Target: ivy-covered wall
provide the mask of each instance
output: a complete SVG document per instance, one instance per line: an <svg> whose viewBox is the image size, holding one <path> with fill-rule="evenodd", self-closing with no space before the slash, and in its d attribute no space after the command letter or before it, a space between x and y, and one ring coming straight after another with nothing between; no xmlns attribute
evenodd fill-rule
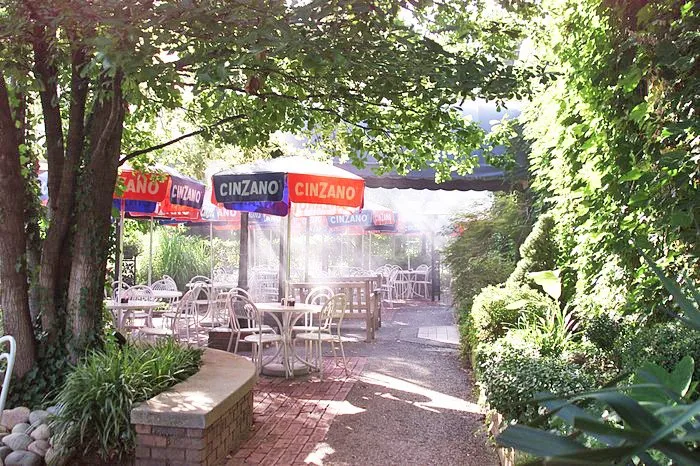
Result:
<svg viewBox="0 0 700 466"><path fill-rule="evenodd" d="M700 120L696 114L700 106L700 76L698 72L699 24L698 5L692 1L624 2L592 0L579 1L559 0L542 3L546 13L539 16L536 41L539 58L544 57L558 77L543 88L525 114L525 135L531 142L532 187L538 193L541 205L557 219L557 233L562 253L559 259L565 284L578 307L587 313L598 310L639 311L640 315L662 317L669 297L641 259L637 247L649 249L670 276L700 277L698 238L700 234Z"/></svg>

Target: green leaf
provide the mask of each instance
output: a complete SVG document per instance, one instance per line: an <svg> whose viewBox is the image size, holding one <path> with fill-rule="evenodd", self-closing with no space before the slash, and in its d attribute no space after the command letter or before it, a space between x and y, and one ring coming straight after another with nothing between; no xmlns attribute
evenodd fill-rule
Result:
<svg viewBox="0 0 700 466"><path fill-rule="evenodd" d="M528 275L536 284L542 287L544 291L556 301L558 301L561 295L561 281L559 277L559 270L545 270L547 271L531 272Z"/></svg>
<svg viewBox="0 0 700 466"><path fill-rule="evenodd" d="M643 176L645 172L638 168L633 168L633 169L621 176L619 179L620 182L633 181L637 180Z"/></svg>
<svg viewBox="0 0 700 466"><path fill-rule="evenodd" d="M569 439L547 432L521 425L513 425L507 427L497 438L497 443L505 447L512 448L531 454L538 457L553 457L572 454L587 451L586 447L579 443Z"/></svg>
<svg viewBox="0 0 700 466"><path fill-rule="evenodd" d="M694 371L694 360L691 356L685 355L671 373L669 378L670 388L678 392L681 396L685 396L691 384Z"/></svg>
<svg viewBox="0 0 700 466"><path fill-rule="evenodd" d="M648 102L642 102L633 108L629 115L631 119L637 123L640 123L645 117L647 113L648 107Z"/></svg>
<svg viewBox="0 0 700 466"><path fill-rule="evenodd" d="M641 69L634 64L620 81L620 85L627 94L635 90L639 83L642 77L642 73Z"/></svg>

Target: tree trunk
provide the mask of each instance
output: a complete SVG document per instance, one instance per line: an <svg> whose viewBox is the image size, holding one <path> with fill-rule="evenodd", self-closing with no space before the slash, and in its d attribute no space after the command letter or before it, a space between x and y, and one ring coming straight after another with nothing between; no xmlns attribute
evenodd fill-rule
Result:
<svg viewBox="0 0 700 466"><path fill-rule="evenodd" d="M73 339L70 350L74 360L81 356L85 349L93 345L100 337L99 333L102 321L103 296L110 231L111 207L119 160L124 114L126 105L121 92L121 74L117 73L112 86L112 92L100 102L96 103L88 133L89 140L88 163L81 177L76 201L77 209L71 273L68 290L69 328L72 332Z"/></svg>
<svg viewBox="0 0 700 466"><path fill-rule="evenodd" d="M24 202L17 202L17 194L24 191L16 129L10 108L4 76L0 72L0 239L0 280L2 284L0 290L0 306L3 311L5 333L14 336L18 343L15 364L15 374L20 377L27 373L36 362L36 345L29 310L26 259L26 240L24 228Z"/></svg>

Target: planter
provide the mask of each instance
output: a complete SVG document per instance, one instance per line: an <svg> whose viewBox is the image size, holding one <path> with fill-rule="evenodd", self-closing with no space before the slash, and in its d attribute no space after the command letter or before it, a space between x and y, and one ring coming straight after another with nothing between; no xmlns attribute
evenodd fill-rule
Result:
<svg viewBox="0 0 700 466"><path fill-rule="evenodd" d="M215 349L206 349L203 356L203 363L199 372L179 384L134 408L131 413L131 421L137 432L135 466L170 465L206 465L222 463L228 454L236 450L247 436L252 426L253 414L253 388L257 378L255 366L245 358Z"/></svg>

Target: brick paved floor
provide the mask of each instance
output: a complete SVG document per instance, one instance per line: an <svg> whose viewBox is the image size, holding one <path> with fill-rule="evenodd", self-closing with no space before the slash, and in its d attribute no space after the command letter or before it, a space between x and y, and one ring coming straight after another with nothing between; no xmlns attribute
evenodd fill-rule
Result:
<svg viewBox="0 0 700 466"><path fill-rule="evenodd" d="M230 466L245 464L276 465L291 465L322 464L325 437L333 420L338 414L353 413L353 407L344 401L362 371L367 360L363 357L349 357L348 362L349 377L345 375L344 368L335 365L333 358L325 358L323 382L315 375L299 378L287 379L261 376L254 390L254 420L253 429L248 439L225 465Z"/></svg>

